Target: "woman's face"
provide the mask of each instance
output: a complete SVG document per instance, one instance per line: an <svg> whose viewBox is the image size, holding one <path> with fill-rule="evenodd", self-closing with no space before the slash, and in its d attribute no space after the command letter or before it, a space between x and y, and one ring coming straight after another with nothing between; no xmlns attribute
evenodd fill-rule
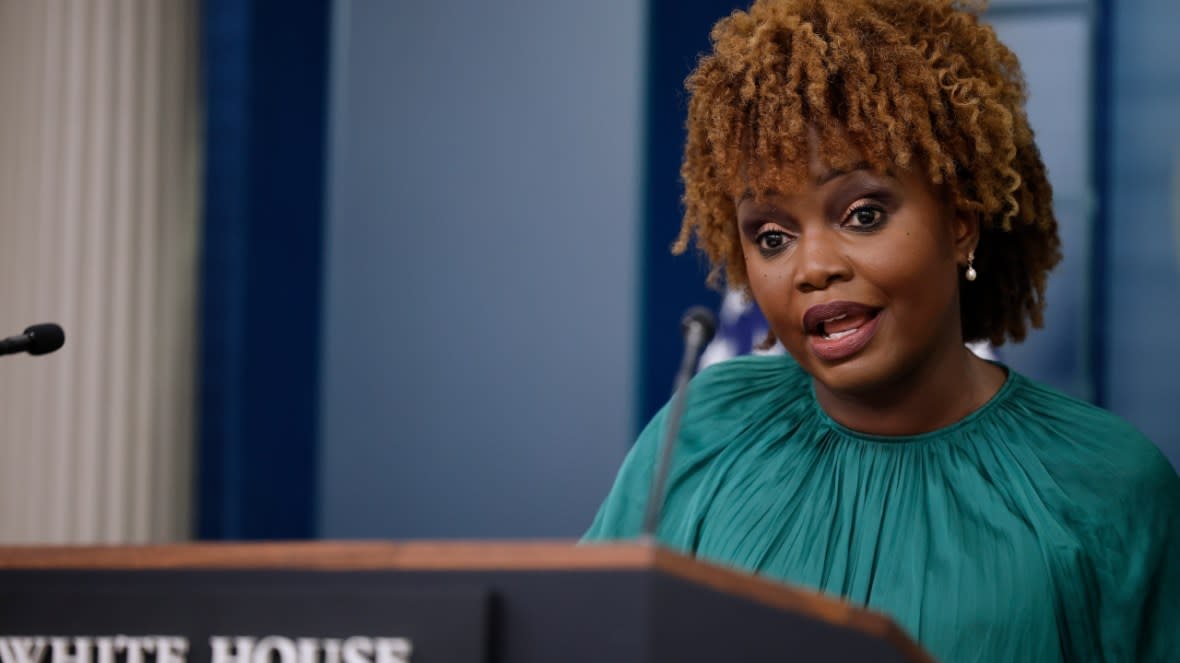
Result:
<svg viewBox="0 0 1180 663"><path fill-rule="evenodd" d="M957 274L974 239L967 223L951 219L924 176L913 173L882 175L863 168L841 173L828 169L812 157L811 180L803 190L773 192L761 196L743 195L737 202L737 222L751 291L778 339L805 370L831 391L851 395L869 393L903 381L928 359L949 348L962 347Z"/></svg>

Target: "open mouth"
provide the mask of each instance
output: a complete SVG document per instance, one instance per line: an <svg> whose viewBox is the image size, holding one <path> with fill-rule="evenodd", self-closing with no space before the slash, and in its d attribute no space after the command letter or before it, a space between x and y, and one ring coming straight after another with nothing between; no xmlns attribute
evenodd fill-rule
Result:
<svg viewBox="0 0 1180 663"><path fill-rule="evenodd" d="M810 307L804 317L804 326L808 336L808 343L813 353L823 360L834 361L846 358L860 351L872 338L876 330L882 309L852 302L837 301Z"/></svg>

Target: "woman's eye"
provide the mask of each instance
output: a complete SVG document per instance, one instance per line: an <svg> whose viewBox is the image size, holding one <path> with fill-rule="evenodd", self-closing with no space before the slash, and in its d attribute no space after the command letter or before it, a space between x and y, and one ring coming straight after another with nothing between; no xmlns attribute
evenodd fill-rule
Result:
<svg viewBox="0 0 1180 663"><path fill-rule="evenodd" d="M772 252L782 248L787 244L787 238L784 232L778 231L767 231L758 235L756 239L756 243L763 252Z"/></svg>
<svg viewBox="0 0 1180 663"><path fill-rule="evenodd" d="M848 217L846 223L855 229L867 229L874 228L880 225L884 220L885 213L883 209L874 205L862 205L852 210Z"/></svg>

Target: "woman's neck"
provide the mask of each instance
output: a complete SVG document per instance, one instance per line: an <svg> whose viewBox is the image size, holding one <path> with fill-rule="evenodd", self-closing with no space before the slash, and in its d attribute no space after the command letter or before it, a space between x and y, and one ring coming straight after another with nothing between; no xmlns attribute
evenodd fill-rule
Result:
<svg viewBox="0 0 1180 663"><path fill-rule="evenodd" d="M863 393L849 394L834 392L815 380L815 392L821 407L836 421L850 429L869 434L888 436L916 435L936 430L955 423L981 407L999 391L1007 377L1003 368L978 358L958 339L925 356L924 361L905 376L887 385L881 385Z"/></svg>

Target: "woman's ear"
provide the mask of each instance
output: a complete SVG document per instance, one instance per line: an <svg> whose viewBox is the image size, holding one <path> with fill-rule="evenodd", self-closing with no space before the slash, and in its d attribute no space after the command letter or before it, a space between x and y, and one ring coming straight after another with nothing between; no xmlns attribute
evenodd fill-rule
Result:
<svg viewBox="0 0 1180 663"><path fill-rule="evenodd" d="M980 223L977 215L960 213L955 216L952 225L953 238L956 258L959 263L966 264L969 256L976 250L980 237Z"/></svg>

